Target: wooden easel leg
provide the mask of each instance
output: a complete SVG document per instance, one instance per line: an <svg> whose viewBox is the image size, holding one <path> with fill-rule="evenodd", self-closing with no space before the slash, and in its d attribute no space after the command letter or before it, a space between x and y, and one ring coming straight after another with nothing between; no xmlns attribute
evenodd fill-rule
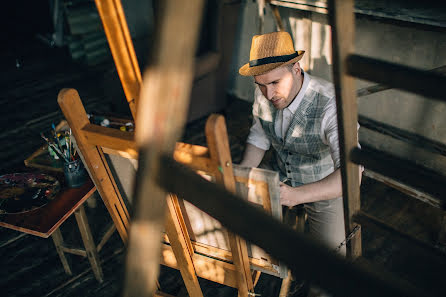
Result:
<svg viewBox="0 0 446 297"><path fill-rule="evenodd" d="M112 176L111 170L108 166L101 148L93 145L89 145L88 139L82 129L90 123L83 105L76 90L72 89L64 89L59 92L58 101L60 107L71 129L76 140L77 145L84 159L86 167L89 168L92 179L112 219L124 243L126 243L128 238L129 216L127 209L116 184Z"/></svg>
<svg viewBox="0 0 446 297"><path fill-rule="evenodd" d="M205 131L211 159L217 163L220 171L215 172L216 181L224 186L228 190L234 192L236 191L235 184L235 179L233 174L232 161L227 133L226 125L223 116L214 114L207 119ZM251 273L246 242L241 238L228 232L230 246L235 267L239 274L237 278L238 284L238 296L245 297L254 292L254 286Z"/></svg>
<svg viewBox="0 0 446 297"><path fill-rule="evenodd" d="M83 205L82 205L76 210L75 215L76 219L82 238L87 255L92 269L96 278L99 282L103 282L103 275L101 267L99 258L91 231L88 222Z"/></svg>
<svg viewBox="0 0 446 297"><path fill-rule="evenodd" d="M55 245L57 253L58 253L63 266L65 271L68 275L72 275L72 273L71 269L64 252L63 249L63 238L61 232L59 228L57 228L53 233L51 236Z"/></svg>
<svg viewBox="0 0 446 297"><path fill-rule="evenodd" d="M168 195L167 200L168 212L166 216L166 231L175 256L181 274L190 297L203 297L194 266L192 257L194 252L186 227L179 223L184 221L179 210L179 205L176 196Z"/></svg>

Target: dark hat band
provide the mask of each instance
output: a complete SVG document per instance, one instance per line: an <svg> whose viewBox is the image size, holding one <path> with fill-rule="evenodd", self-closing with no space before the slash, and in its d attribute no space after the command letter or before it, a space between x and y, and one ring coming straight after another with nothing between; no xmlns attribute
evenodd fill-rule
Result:
<svg viewBox="0 0 446 297"><path fill-rule="evenodd" d="M296 51L295 53L288 55L276 56L263 58L261 59L251 60L249 61L249 65L250 67L259 66L267 64L282 62L286 62L298 56L298 54Z"/></svg>

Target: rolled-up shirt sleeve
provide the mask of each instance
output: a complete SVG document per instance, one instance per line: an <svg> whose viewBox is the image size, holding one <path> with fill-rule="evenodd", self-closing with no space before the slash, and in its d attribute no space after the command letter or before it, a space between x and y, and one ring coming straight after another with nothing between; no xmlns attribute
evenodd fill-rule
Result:
<svg viewBox="0 0 446 297"><path fill-rule="evenodd" d="M340 159L340 154L338 134L337 111L335 98L332 98L329 102L325 107L323 113L321 128L321 133L323 141L325 144L329 145L330 151L331 156L334 164L335 169L341 168ZM361 126L357 123L357 130ZM360 147L359 142L357 147ZM363 168L361 165L361 171Z"/></svg>
<svg viewBox="0 0 446 297"><path fill-rule="evenodd" d="M257 116L253 116L253 123L250 129L250 133L249 134L246 142L266 151L270 148L271 143L263 129L263 128Z"/></svg>

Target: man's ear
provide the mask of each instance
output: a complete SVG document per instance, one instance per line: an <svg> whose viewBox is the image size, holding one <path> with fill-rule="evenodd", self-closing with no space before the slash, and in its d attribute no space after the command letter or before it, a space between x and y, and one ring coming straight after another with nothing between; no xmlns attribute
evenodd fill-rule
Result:
<svg viewBox="0 0 446 297"><path fill-rule="evenodd" d="M294 63L293 67L293 71L296 75L300 75L301 73L301 68L299 62L295 62L297 63Z"/></svg>

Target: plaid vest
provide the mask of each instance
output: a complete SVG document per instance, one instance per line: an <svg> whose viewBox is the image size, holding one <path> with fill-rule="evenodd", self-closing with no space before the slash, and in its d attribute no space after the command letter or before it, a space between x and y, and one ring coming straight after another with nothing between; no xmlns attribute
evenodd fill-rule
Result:
<svg viewBox="0 0 446 297"><path fill-rule="evenodd" d="M253 105L253 114L259 118L260 122L274 149L274 158L271 165L280 175L280 180L289 179L292 187L317 181L322 179L330 174L334 171L334 165L330 153L329 146L323 143L320 133L321 129L322 115L325 106L331 98L320 93L314 88L314 84L320 83L313 78L300 104L296 111L288 129L283 139L276 135L274 125L278 111L264 96L258 96Z"/></svg>

